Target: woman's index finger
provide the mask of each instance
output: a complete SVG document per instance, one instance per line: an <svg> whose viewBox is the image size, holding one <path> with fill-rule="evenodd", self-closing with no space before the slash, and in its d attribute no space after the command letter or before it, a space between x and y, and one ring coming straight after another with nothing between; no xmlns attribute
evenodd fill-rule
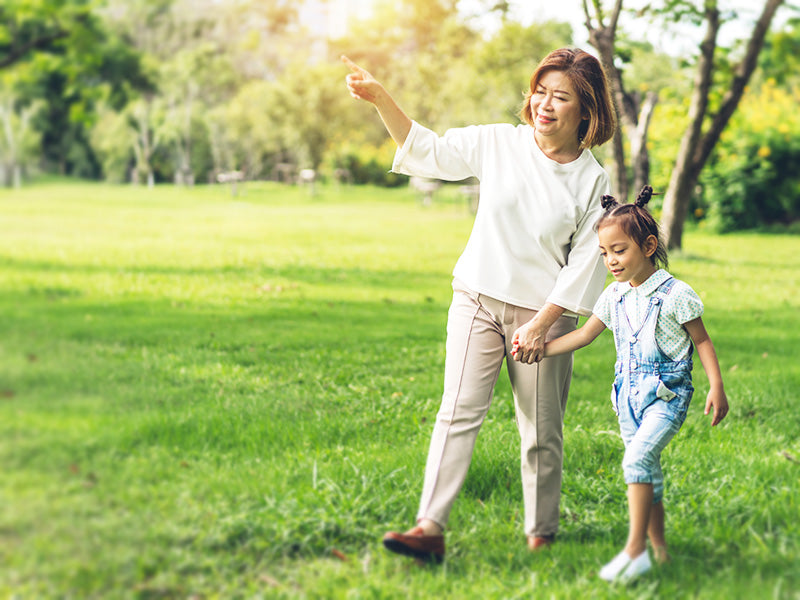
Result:
<svg viewBox="0 0 800 600"><path fill-rule="evenodd" d="M364 69L360 67L346 56L342 54L341 59L353 72L361 74L365 73Z"/></svg>

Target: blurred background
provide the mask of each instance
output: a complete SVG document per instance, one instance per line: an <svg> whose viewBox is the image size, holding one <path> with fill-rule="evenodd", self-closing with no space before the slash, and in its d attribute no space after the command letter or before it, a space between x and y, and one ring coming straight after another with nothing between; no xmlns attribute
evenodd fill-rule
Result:
<svg viewBox="0 0 800 600"><path fill-rule="evenodd" d="M565 0L558 2L469 0L4 0L0 13L0 185L19 186L32 178L55 175L122 183L195 185L234 179L297 182L301 177L391 186L407 184L407 179L389 172L394 148L372 107L349 97L343 84L347 70L338 58L345 53L383 82L411 117L437 131L473 123L518 122L517 112L538 60L557 47L577 45L596 55L618 76L617 99L622 114L619 140L594 152L616 177L622 196L645 180L662 192L669 186L682 139L692 121L692 95L703 56L700 45L715 14L714 63L703 128L713 128L714 112L725 106L726 95L742 81L738 68L750 56L765 2L746 0L640 2ZM788 226L800 217L800 68L800 14L791 3L777 2L779 9L769 20L732 116L723 126L695 178L686 217L719 231L764 226ZM599 46L611 36L610 55Z"/></svg>

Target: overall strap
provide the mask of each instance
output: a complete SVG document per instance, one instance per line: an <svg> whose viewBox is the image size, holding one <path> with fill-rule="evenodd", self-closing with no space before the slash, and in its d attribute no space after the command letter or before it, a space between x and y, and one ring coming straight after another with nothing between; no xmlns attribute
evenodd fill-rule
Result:
<svg viewBox="0 0 800 600"><path fill-rule="evenodd" d="M655 339L656 322L660 312L661 307L667 296L671 291L675 283L674 277L671 277L660 284L653 293L648 303L646 311L642 318L638 328L634 329L628 319L626 311L621 310L627 323L631 336L630 341L635 343L648 325L648 333ZM623 298L620 296L620 309Z"/></svg>
<svg viewBox="0 0 800 600"><path fill-rule="evenodd" d="M662 298L666 298L673 289L678 280L671 276L671 277L663 282L657 289L655 293L660 295ZM690 345L688 353L690 368L691 370L691 358L693 354L695 349L693 341L692 342L690 337Z"/></svg>
<svg viewBox="0 0 800 600"><path fill-rule="evenodd" d="M653 293L648 304L647 312L643 318L642 323L637 334L641 331L649 320L653 317L653 329L652 334L655 335L655 324L659 316L662 305L666 298L672 290L675 284L675 278L671 276L659 285Z"/></svg>
<svg viewBox="0 0 800 600"><path fill-rule="evenodd" d="M665 296L669 294L672 290L677 280L671 275L668 279L661 283L654 293Z"/></svg>

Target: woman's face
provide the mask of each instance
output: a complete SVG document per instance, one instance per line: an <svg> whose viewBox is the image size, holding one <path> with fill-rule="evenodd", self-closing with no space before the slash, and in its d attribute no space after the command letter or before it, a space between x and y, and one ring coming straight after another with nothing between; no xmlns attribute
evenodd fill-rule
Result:
<svg viewBox="0 0 800 600"><path fill-rule="evenodd" d="M577 142L578 130L584 115L578 96L569 78L562 71L550 70L542 75L531 95L530 106L533 124L537 134L550 138L554 143Z"/></svg>

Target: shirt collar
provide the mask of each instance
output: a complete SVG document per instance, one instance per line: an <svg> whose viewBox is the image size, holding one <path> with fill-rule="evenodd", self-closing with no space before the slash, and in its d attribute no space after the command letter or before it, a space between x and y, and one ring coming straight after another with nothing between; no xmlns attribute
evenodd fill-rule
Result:
<svg viewBox="0 0 800 600"><path fill-rule="evenodd" d="M631 286L629 282L620 284L618 288L619 297L622 297L629 293L633 293L641 297L648 297L663 283L671 277L669 273L663 269L659 269L654 273L644 282L640 285L635 287Z"/></svg>

